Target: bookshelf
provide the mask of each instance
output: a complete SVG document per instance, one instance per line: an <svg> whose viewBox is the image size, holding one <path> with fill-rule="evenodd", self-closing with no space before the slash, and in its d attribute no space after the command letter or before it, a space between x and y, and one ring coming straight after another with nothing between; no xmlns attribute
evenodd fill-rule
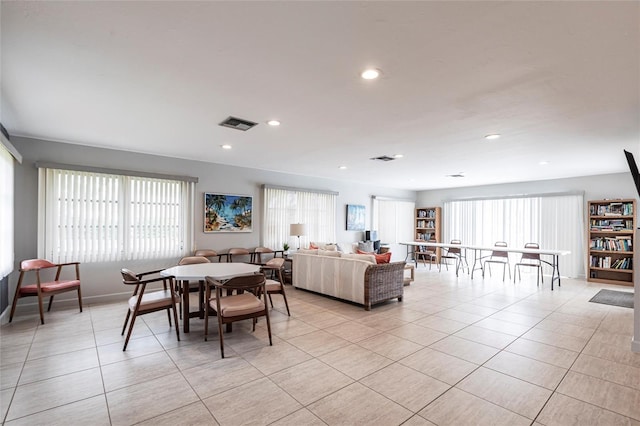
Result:
<svg viewBox="0 0 640 426"><path fill-rule="evenodd" d="M415 219L415 232L414 239L417 241L424 241L435 240L435 242L441 242L441 207L424 207L422 208L416 208ZM440 249L436 248L437 262L440 263ZM416 251L424 251L425 247L418 247Z"/></svg>
<svg viewBox="0 0 640 426"><path fill-rule="evenodd" d="M636 227L636 201L632 199L620 199L618 200L600 200L588 202L589 215L587 227L589 247L587 257L588 281L622 285L633 286L634 280L633 254L636 244L634 231Z"/></svg>

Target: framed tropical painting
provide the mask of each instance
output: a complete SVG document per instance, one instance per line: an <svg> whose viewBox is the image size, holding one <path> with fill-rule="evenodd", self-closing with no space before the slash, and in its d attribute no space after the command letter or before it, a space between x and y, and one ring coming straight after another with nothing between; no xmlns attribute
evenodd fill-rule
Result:
<svg viewBox="0 0 640 426"><path fill-rule="evenodd" d="M212 193L204 193L204 233L231 232L252 232L252 197L248 196Z"/></svg>

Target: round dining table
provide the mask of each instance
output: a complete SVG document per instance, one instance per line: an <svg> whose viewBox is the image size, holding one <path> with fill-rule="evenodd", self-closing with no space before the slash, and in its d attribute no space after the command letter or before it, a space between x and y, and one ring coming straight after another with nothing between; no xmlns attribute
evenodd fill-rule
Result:
<svg viewBox="0 0 640 426"><path fill-rule="evenodd" d="M198 312L189 312L189 281L198 281L200 284L200 294L203 295L204 281L207 276L219 281L226 280L239 276L252 275L260 271L260 265L244 263L202 263L198 264L178 265L161 271L160 275L165 277L174 276L175 278L182 287L183 331L189 333L189 320L191 316L204 318L204 307L205 303L200 303L200 307ZM201 296L201 302L203 301Z"/></svg>

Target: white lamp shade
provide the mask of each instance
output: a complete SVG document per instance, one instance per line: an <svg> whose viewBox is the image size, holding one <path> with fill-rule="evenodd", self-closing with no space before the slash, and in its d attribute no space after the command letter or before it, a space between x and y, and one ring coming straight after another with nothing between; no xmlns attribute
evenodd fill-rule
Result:
<svg viewBox="0 0 640 426"><path fill-rule="evenodd" d="M298 223L294 224L290 224L290 235L293 236L301 236L306 235L306 224L303 224Z"/></svg>

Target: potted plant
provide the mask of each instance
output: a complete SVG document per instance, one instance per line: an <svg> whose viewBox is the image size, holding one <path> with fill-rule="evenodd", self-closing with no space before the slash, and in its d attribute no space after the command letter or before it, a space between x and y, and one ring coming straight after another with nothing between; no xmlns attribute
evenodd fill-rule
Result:
<svg viewBox="0 0 640 426"><path fill-rule="evenodd" d="M290 248L288 243L284 243L283 245L284 255L288 255L289 253L289 248Z"/></svg>

